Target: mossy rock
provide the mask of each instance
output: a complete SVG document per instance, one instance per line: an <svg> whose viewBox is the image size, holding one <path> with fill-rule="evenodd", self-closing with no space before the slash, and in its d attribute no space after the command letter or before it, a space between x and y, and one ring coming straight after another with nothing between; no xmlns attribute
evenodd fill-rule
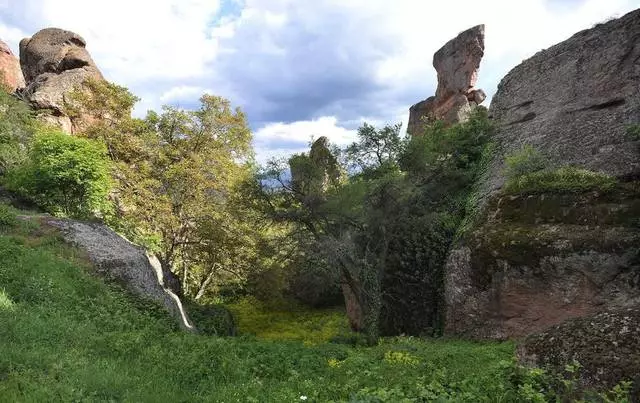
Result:
<svg viewBox="0 0 640 403"><path fill-rule="evenodd" d="M582 387L599 390L608 390L622 381L634 381L637 391L640 381L640 305L632 308L613 310L582 318L572 319L538 334L529 336L519 344L517 351L518 359L527 366L543 367L562 375L566 366L577 361L580 365L578 377Z"/></svg>

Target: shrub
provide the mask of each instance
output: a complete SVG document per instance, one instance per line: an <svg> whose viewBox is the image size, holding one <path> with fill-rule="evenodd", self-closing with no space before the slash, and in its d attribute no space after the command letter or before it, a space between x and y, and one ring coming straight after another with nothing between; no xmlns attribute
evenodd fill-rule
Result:
<svg viewBox="0 0 640 403"><path fill-rule="evenodd" d="M554 192L573 192L578 193L592 190L605 191L611 190L617 183L616 179L607 175L570 166L560 168L556 170L549 170L539 171L515 177L508 181L505 187L505 191L512 194Z"/></svg>
<svg viewBox="0 0 640 403"><path fill-rule="evenodd" d="M4 228L16 226L17 222L17 216L15 212L11 207L4 204L0 204L0 228Z"/></svg>
<svg viewBox="0 0 640 403"><path fill-rule="evenodd" d="M76 217L85 217L106 211L107 207L107 196L110 186L110 168L105 148L102 144L94 141L70 136L58 131L43 131L36 135L29 148L26 161L8 173L6 181L8 188L32 200L53 214L63 214Z"/></svg>
<svg viewBox="0 0 640 403"><path fill-rule="evenodd" d="M505 164L506 162L505 175L508 181L522 176L543 170L548 167L548 160L538 151L530 145L524 145L521 149L506 157Z"/></svg>

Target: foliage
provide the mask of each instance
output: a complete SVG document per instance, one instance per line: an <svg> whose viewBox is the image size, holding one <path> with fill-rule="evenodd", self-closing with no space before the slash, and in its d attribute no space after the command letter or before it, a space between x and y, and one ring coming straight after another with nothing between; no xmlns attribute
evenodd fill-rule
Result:
<svg viewBox="0 0 640 403"><path fill-rule="evenodd" d="M405 146L407 139L400 136L401 124L391 125L386 125L381 129L377 129L365 122L357 131L358 141L348 146L345 151L346 157L346 165L353 170L366 171L373 168L378 169L386 164L392 164L397 161Z"/></svg>
<svg viewBox="0 0 640 403"><path fill-rule="evenodd" d="M575 167L569 166L553 170L543 170L513 178L505 185L505 192L513 194L529 194L549 192L583 192L593 190L605 192L614 188L618 180L605 174L590 171Z"/></svg>
<svg viewBox="0 0 640 403"><path fill-rule="evenodd" d="M479 110L468 123L446 127L440 121L428 126L425 135L408 139L400 137L400 126L387 126L379 130L366 124L358 130L358 140L338 153L322 138L312 144L310 152L294 156L287 162L292 177L286 178L287 167L273 162L262 181L262 194L267 210L274 222L287 222L295 235L297 251L291 260L307 270L324 269L341 283L351 327L368 335L370 342L375 341L378 334L434 334L441 325L443 281L443 266L450 243L465 212L465 201L480 169L492 128L484 110ZM348 178L340 178L339 172L349 172ZM321 159L315 158L316 154L332 156Z"/></svg>
<svg viewBox="0 0 640 403"><path fill-rule="evenodd" d="M571 364L566 365L563 372L557 373L537 368L527 368L513 361L503 363L506 375L511 382L513 387L509 397L515 401L530 402L593 402L616 403L630 403L633 383L629 381L623 381L609 390L597 392L580 387L579 376L581 366L579 362L575 361Z"/></svg>
<svg viewBox="0 0 640 403"><path fill-rule="evenodd" d="M93 123L84 129L81 135L104 143L114 164L113 176L116 180L114 198L116 210L108 219L110 225L157 254L166 274L177 273L171 287L200 302L213 302L220 287L235 285L242 287L256 262L256 252L262 228L248 205L241 188L250 176L252 159L251 136L244 114L238 109L233 109L228 101L220 97L205 95L200 99L200 109L190 111L165 106L160 114L151 111L144 120L130 118L130 111L137 99L126 88L104 82L88 81L85 90L76 91L68 105L69 113L82 113L93 117Z"/></svg>
<svg viewBox="0 0 640 403"><path fill-rule="evenodd" d="M0 204L0 227L2 229L15 226L17 223L17 215L14 209L9 206L5 204Z"/></svg>
<svg viewBox="0 0 640 403"><path fill-rule="evenodd" d="M33 135L38 125L34 121L32 112L26 103L21 101L4 91L0 89L0 174L6 173L7 171L23 162L25 155L26 146Z"/></svg>
<svg viewBox="0 0 640 403"><path fill-rule="evenodd" d="M506 167L505 174L507 181L514 180L525 175L534 173L548 168L549 162L545 156L544 156L532 146L527 144L517 151L507 156L505 160Z"/></svg>
<svg viewBox="0 0 640 403"><path fill-rule="evenodd" d="M231 312L225 306L212 304L204 305L193 303L187 303L185 306L190 318L200 333L213 336L236 336L236 327L234 318Z"/></svg>
<svg viewBox="0 0 640 403"><path fill-rule="evenodd" d="M504 188L505 192L512 194L531 194L549 192L581 192L594 190L606 192L612 189L617 183L616 179L604 174L590 171L573 166L566 166L555 169L550 168L550 163L546 157L530 145L525 145L523 148L507 156L505 160L506 167L505 171L506 183Z"/></svg>
<svg viewBox="0 0 640 403"><path fill-rule="evenodd" d="M440 335L443 321L444 266L451 242L461 226L463 217L471 215L474 184L490 156L491 148L489 142L493 129L484 110L480 109L465 123L446 127L439 121L426 126L424 136L413 137L399 158L400 165L407 175L387 197L395 200L396 205L386 210L384 215L390 224L386 232L390 241L385 260L385 274L382 284L383 303L381 315L381 329L384 334Z"/></svg>
<svg viewBox="0 0 640 403"><path fill-rule="evenodd" d="M73 137L55 130L42 130L34 138L28 150L27 160L7 173L6 183L8 188L32 200L54 214L63 214L75 217L87 217L105 212L108 208L107 197L110 188L109 163L103 145L90 140Z"/></svg>

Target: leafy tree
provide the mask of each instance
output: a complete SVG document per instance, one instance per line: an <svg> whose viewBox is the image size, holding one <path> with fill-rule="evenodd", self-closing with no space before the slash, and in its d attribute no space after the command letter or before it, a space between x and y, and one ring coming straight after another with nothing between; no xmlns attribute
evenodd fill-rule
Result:
<svg viewBox="0 0 640 403"><path fill-rule="evenodd" d="M110 221L112 225L152 250L158 256L166 276L172 278L171 287L201 301L221 283L244 283L254 258L258 223L247 219L251 213L242 207L244 200L239 190L243 182L250 176L252 159L251 136L244 114L238 109L233 109L228 101L220 97L205 95L201 98L201 107L193 112L165 106L161 113L150 112L144 120L130 118L130 111L137 99L124 88L103 82L89 82L87 92L77 91L70 105L71 110L95 117L94 123L86 128L81 135L104 142L114 163L114 176L118 182L113 197L116 205L115 214ZM171 272L180 276L179 281Z"/></svg>
<svg viewBox="0 0 640 403"><path fill-rule="evenodd" d="M26 161L8 173L7 184L10 189L18 192L55 214L61 213L72 217L85 217L104 213L108 208L107 197L111 184L109 173L109 163L104 146L98 142L70 136L58 131L40 131L35 137L27 153Z"/></svg>

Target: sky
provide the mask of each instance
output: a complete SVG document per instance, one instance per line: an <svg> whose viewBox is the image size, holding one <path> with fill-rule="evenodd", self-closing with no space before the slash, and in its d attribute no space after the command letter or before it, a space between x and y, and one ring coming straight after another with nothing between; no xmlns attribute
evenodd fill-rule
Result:
<svg viewBox="0 0 640 403"><path fill-rule="evenodd" d="M478 84L488 95L487 106L500 80L508 71L533 54L565 39L577 32L640 7L640 0L459 0L437 1L415 0L37 0L0 0L0 36L17 54L19 40L47 27L56 27L74 31L85 38L89 52L108 80L127 87L141 99L134 112L138 117L165 104L196 109L200 95L207 93L224 96L246 113L254 135L254 147L259 161L306 150L311 139L325 135L335 144L343 145L353 141L356 129L365 121L375 125L407 123L409 106L434 94L437 83L431 57L441 46L460 32L477 24L486 24L485 54L480 67Z"/></svg>

